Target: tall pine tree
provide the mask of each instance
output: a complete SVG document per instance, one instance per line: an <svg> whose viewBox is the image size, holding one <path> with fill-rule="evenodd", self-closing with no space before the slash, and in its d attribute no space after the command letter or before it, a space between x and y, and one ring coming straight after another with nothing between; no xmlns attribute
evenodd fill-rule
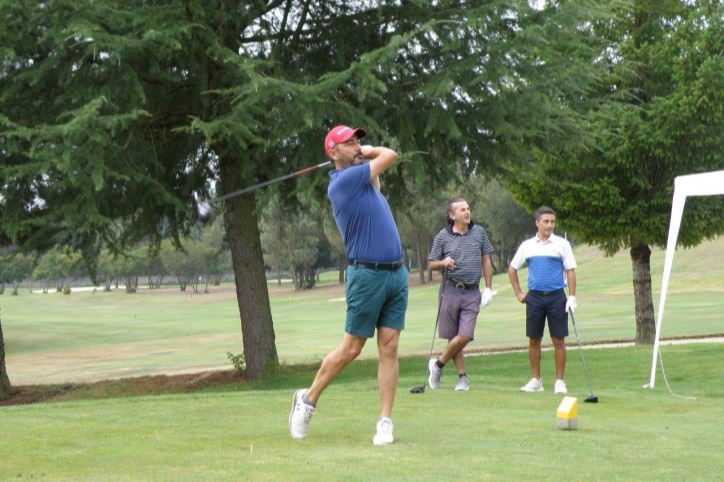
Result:
<svg viewBox="0 0 724 482"><path fill-rule="evenodd" d="M222 195L319 161L324 154L320 143L327 129L339 122L365 125L374 142L391 145L401 152L400 166L385 179L385 190L394 204L405 201L405 177L423 178L432 186L462 172L491 171L504 159L528 160L531 149L560 150L585 139L576 112L597 70L590 57L595 40L582 26L600 14L594 2L580 1L535 11L526 1L440 2L343 2L338 0L86 1L57 0L27 4L1 0L0 46L0 234L3 243L14 243L27 250L66 245L81 252L90 266L104 245L120 251L142 239L181 238L193 226L195 201L215 190ZM259 208L256 192L230 199L222 209L233 260L248 378L259 378L278 363L258 228ZM323 195L324 177L311 175L294 186ZM280 189L285 199L293 188L287 183Z"/></svg>
<svg viewBox="0 0 724 482"><path fill-rule="evenodd" d="M530 209L542 204L551 205L557 210L563 226L580 240L598 245L609 254L628 247L632 263L637 343L653 343L655 332L650 266L651 246L665 247L671 209L674 177L678 175L724 169L724 40L721 34L724 5L718 1L678 1L650 2L637 0L622 9L616 21L594 25L598 35L610 38L613 46L601 55L611 56L613 68L600 93L602 107L589 111L590 132L598 140L594 148L555 155L537 151L535 167L507 178L507 184ZM714 198L687 201L679 241L681 246L693 246L724 231L724 203Z"/></svg>

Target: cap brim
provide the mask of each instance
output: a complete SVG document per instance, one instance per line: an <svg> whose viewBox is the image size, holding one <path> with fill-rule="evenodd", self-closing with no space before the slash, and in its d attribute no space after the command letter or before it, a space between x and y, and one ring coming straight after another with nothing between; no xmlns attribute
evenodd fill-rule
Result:
<svg viewBox="0 0 724 482"><path fill-rule="evenodd" d="M367 136L367 132L362 128L356 128L354 129L353 129L349 136L341 139L338 139L337 144L348 141L350 139L355 136L361 139Z"/></svg>
<svg viewBox="0 0 724 482"><path fill-rule="evenodd" d="M367 132L362 128L357 128L355 129L354 130L353 135L355 135L359 138L363 138L367 136Z"/></svg>

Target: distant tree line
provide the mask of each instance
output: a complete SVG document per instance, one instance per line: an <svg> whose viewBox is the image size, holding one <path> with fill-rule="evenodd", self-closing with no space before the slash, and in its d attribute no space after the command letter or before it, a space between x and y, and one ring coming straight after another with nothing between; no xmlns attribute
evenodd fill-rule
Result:
<svg viewBox="0 0 724 482"><path fill-rule="evenodd" d="M232 271L230 256L224 242L223 225L219 222L180 240L178 247L170 239L162 241L157 249L148 243L129 248L123 252L114 253L107 249L103 250L98 257L96 269L96 280L103 291L111 291L113 286L123 285L127 293L135 293L139 285L139 279L144 280L150 289L160 288L165 278L174 279L182 292L191 287L194 293L207 292L209 284L219 285L224 274ZM6 286L12 287L11 295L17 295L22 282L29 282L31 292L36 285L45 293L52 289L67 294L71 294L71 281L90 276L80 255L66 248L57 247L38 255L8 251L0 254L0 294L4 293Z"/></svg>
<svg viewBox="0 0 724 482"><path fill-rule="evenodd" d="M504 271L519 243L534 231L532 218L499 183L472 175L465 184L453 183L443 190L435 191L420 190L418 186L409 185L416 200L395 210L404 249L405 261L410 271L418 271L419 283L424 284L433 277L428 267L427 258L434 235L445 226L447 201L453 197L463 195L469 202L475 221L484 226L494 246L493 262L496 272ZM170 239L162 241L157 249L147 243L131 247L119 254L106 249L99 254L96 269L96 284L105 292L123 285L127 293L135 293L140 283L152 289L161 287L164 282L172 278L183 292L189 287L196 293L208 291L209 284L218 285L224 275L233 272L222 222L217 218L212 224L181 240L179 247ZM290 276L296 290L315 288L320 270L335 267L339 270L339 282L343 283L347 261L343 244L331 212L315 203L300 201L301 209L287 209L283 203L270 196L260 221L262 248L267 269L281 285L283 276ZM71 281L89 276L81 256L65 248L57 247L40 255L7 252L0 257L0 295L10 286L13 295L17 295L19 287L24 282L46 293L52 289L69 294L71 290Z"/></svg>
<svg viewBox="0 0 724 482"><path fill-rule="evenodd" d="M446 224L446 209L449 199L462 195L469 201L474 220L485 228L494 246L493 262L496 272L505 271L520 242L534 233L534 223L531 215L513 199L510 193L497 182L480 176L472 175L464 182L451 182L445 189L433 190L411 182L408 186L411 202L398 205L395 210L405 257L404 261L411 271L416 271L421 285L432 279L432 273L428 268L427 258L434 237ZM295 289L300 290L315 287L318 269L336 266L339 271L339 283L343 283L347 261L344 246L329 207L310 202L300 193L298 201L300 208L295 209L285 206L283 201L270 198L262 214L260 224L262 247L265 264L281 285L283 274L291 276Z"/></svg>

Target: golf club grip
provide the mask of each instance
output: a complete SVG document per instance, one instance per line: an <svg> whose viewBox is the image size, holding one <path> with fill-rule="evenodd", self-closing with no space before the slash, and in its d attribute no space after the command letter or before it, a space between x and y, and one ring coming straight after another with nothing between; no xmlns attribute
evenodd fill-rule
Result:
<svg viewBox="0 0 724 482"><path fill-rule="evenodd" d="M305 168L292 173L292 176L297 176L309 173L327 165L331 164L331 161L327 161L322 163Z"/></svg>

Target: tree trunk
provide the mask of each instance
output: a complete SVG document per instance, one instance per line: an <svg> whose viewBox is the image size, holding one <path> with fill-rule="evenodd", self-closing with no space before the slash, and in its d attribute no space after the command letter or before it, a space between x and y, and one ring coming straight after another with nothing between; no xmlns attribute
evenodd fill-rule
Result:
<svg viewBox="0 0 724 482"><path fill-rule="evenodd" d="M345 254L340 254L339 257L339 273L338 280L339 284L344 284L346 280L345 278L347 265L347 259Z"/></svg>
<svg viewBox="0 0 724 482"><path fill-rule="evenodd" d="M636 332L636 336L635 340L636 344L653 344L655 335L655 324L654 311L652 297L652 291L650 265L650 258L651 252L648 246L632 237L630 241L631 246L630 253L632 261L634 294L635 302Z"/></svg>
<svg viewBox="0 0 724 482"><path fill-rule="evenodd" d="M0 400L8 398L12 393L12 387L9 378L7 374L5 362L5 350L3 334L2 329L1 318L0 320Z"/></svg>
<svg viewBox="0 0 724 482"><path fill-rule="evenodd" d="M426 266L428 275L427 279L428 283L433 281L433 271L430 267L429 263L427 263ZM426 253L430 253L432 246L433 240L434 242L433 237L428 237L427 242L427 248Z"/></svg>
<svg viewBox="0 0 724 482"><path fill-rule="evenodd" d="M289 268L294 288L295 291L299 291L301 288L300 289L301 282L299 274L296 265L293 263L291 263Z"/></svg>
<svg viewBox="0 0 724 482"><path fill-rule="evenodd" d="M180 289L180 291L185 292L188 280L185 276L179 275L177 273L177 279Z"/></svg>
<svg viewBox="0 0 724 482"><path fill-rule="evenodd" d="M254 192L230 199L225 202L224 219L232 257L238 306L240 314L245 362L245 378L255 380L260 379L270 370L276 369L279 364L266 280L264 264L259 231ZM224 192L232 192L243 186L239 178L239 163L229 157L220 155L221 180Z"/></svg>
<svg viewBox="0 0 724 482"><path fill-rule="evenodd" d="M418 238L417 247L417 258L419 270L419 273L418 273L420 285L424 285L426 281L425 278L425 267L426 269L424 250L423 241Z"/></svg>

